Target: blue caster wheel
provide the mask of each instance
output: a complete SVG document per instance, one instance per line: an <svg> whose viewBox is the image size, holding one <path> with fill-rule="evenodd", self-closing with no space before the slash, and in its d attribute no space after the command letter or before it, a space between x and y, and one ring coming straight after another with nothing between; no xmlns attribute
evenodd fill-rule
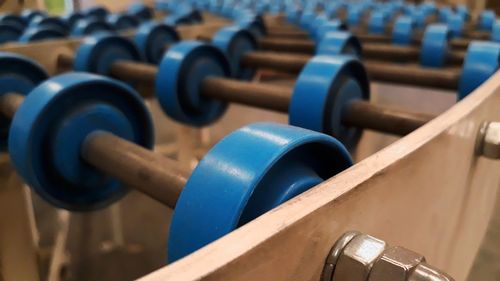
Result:
<svg viewBox="0 0 500 281"><path fill-rule="evenodd" d="M28 28L40 28L57 29L62 31L66 34L68 33L69 29L69 27L64 20L58 17L37 17L30 22Z"/></svg>
<svg viewBox="0 0 500 281"><path fill-rule="evenodd" d="M39 64L28 58L23 56L10 53L6 53L0 52L0 96L13 92L25 95L29 94L35 87L50 77ZM11 120L0 115L0 150L5 151L7 147L7 142Z"/></svg>
<svg viewBox="0 0 500 281"><path fill-rule="evenodd" d="M488 79L500 68L500 44L492 42L470 42L465 59L459 84L458 93L458 101L464 98Z"/></svg>
<svg viewBox="0 0 500 281"><path fill-rule="evenodd" d="M21 13L21 17L23 18L26 23L30 23L34 18L39 17L43 17L47 16L45 12L40 11L36 10L25 10Z"/></svg>
<svg viewBox="0 0 500 281"><path fill-rule="evenodd" d="M128 14L140 19L142 21L147 21L153 19L153 13L152 9L143 4L139 3L135 3L130 5L127 11Z"/></svg>
<svg viewBox="0 0 500 281"><path fill-rule="evenodd" d="M74 12L64 15L62 18L65 22L69 29L69 30L73 30L77 22L85 18L83 14L80 12Z"/></svg>
<svg viewBox="0 0 500 281"><path fill-rule="evenodd" d="M494 42L500 43L500 20L496 20L494 24L492 30L491 37L491 41Z"/></svg>
<svg viewBox="0 0 500 281"><path fill-rule="evenodd" d="M170 228L168 255L168 261L173 262L221 237L292 198L346 169L352 165L352 161L348 153L341 143L331 137L315 132L295 127L268 123L258 123L241 128L228 135L210 150L200 162L190 177L177 203Z"/></svg>
<svg viewBox="0 0 500 281"><path fill-rule="evenodd" d="M6 23L0 23L0 44L5 44L3 43L18 41L21 36L23 32L23 29L19 26Z"/></svg>
<svg viewBox="0 0 500 281"><path fill-rule="evenodd" d="M332 32L343 31L347 31L348 29L347 25L343 22L339 20L330 20L317 28L314 33L314 35L315 41L318 45L328 32Z"/></svg>
<svg viewBox="0 0 500 281"><path fill-rule="evenodd" d="M153 21L149 21L140 25L133 39L143 57L149 62L157 65L161 60L165 51L166 46L176 44L180 39L180 37L176 30L171 26Z"/></svg>
<svg viewBox="0 0 500 281"><path fill-rule="evenodd" d="M449 49L448 44L451 38L451 33L449 28L447 25L439 24L433 24L428 26L423 36L421 49L420 60L421 65L428 67L442 68L445 64Z"/></svg>
<svg viewBox="0 0 500 281"><path fill-rule="evenodd" d="M411 44L413 40L414 31L416 26L415 21L409 16L399 16L395 22L392 35L392 40L393 44L406 46Z"/></svg>
<svg viewBox="0 0 500 281"><path fill-rule="evenodd" d="M70 210L83 211L93 210L111 203L120 198L126 193L127 189L118 182L86 164L80 155L82 144L89 134L99 131L109 132L149 149L153 146L153 127L150 115L141 97L125 84L90 74L72 73L53 77L31 91L17 111L13 119L9 137L9 152L14 166L33 189L43 198L58 207Z"/></svg>
<svg viewBox="0 0 500 281"><path fill-rule="evenodd" d="M21 36L18 41L22 43L26 43L30 42L47 40L65 38L67 34L62 30L58 28L50 27L29 27L31 28L27 28Z"/></svg>
<svg viewBox="0 0 500 281"><path fill-rule="evenodd" d="M483 31L491 31L493 25L496 20L496 13L492 10L484 10L480 15L478 22L478 28Z"/></svg>
<svg viewBox="0 0 500 281"><path fill-rule="evenodd" d="M385 31L386 26L389 19L388 14L384 11L380 11L378 12L373 12L371 16L369 21L368 28L369 32L373 34L383 34Z"/></svg>
<svg viewBox="0 0 500 281"><path fill-rule="evenodd" d="M83 10L82 12L87 19L93 18L98 19L104 20L110 13L109 12L105 7L99 6L95 6L97 7L93 7Z"/></svg>
<svg viewBox="0 0 500 281"><path fill-rule="evenodd" d="M451 36L451 37L455 38L458 37L462 37L463 33L464 26L465 22L462 16L457 14L458 15L451 15L448 19L448 23L447 21L450 30Z"/></svg>
<svg viewBox="0 0 500 281"><path fill-rule="evenodd" d="M5 24L9 24L21 29L24 29L27 25L27 21L23 18L20 16L12 14L1 14L0 17L0 23Z"/></svg>
<svg viewBox="0 0 500 281"><path fill-rule="evenodd" d="M171 47L164 57L159 66L155 88L156 88L156 96L165 113L175 120L196 126L203 126L211 124L220 118L225 112L227 108L227 103L202 97L200 93L201 85L204 79L208 77L231 77L231 67L229 61L221 50L214 46L194 41L184 41Z"/></svg>
<svg viewBox="0 0 500 281"><path fill-rule="evenodd" d="M139 20L136 18L130 15L126 14L112 14L108 16L107 17L107 21L115 30L120 31L127 30L135 28L137 28L139 24Z"/></svg>
<svg viewBox="0 0 500 281"><path fill-rule="evenodd" d="M289 124L327 134L335 137L349 148L354 148L361 136L362 129L353 127L347 127L342 124L342 116L345 105L354 100L360 99L365 100L369 100L369 82L366 71L359 60L351 56L316 56L309 61L303 69L296 82L289 110Z"/></svg>
<svg viewBox="0 0 500 281"><path fill-rule="evenodd" d="M362 54L362 48L361 44L358 39L349 32L338 31L336 32L330 32L326 34L317 46L316 53L318 55L337 55L342 54L347 55L351 55L355 57L361 58Z"/></svg>
<svg viewBox="0 0 500 281"><path fill-rule="evenodd" d="M221 28L214 36L211 43L224 52L229 60L233 77L240 79L249 80L253 78L255 71L254 69L241 68L240 63L242 56L249 52L255 51L258 47L257 41L254 35L249 31L243 28L236 26Z"/></svg>
<svg viewBox="0 0 500 281"><path fill-rule="evenodd" d="M79 37L84 36L96 34L103 32L114 32L114 28L108 23L103 20L97 19L83 19L77 21L71 32L71 36L75 37Z"/></svg>
<svg viewBox="0 0 500 281"><path fill-rule="evenodd" d="M111 34L102 33L85 38L78 49L75 55L74 69L78 71L94 73L104 75L108 75L113 64L118 61L143 61L139 51L133 42L123 37Z"/></svg>

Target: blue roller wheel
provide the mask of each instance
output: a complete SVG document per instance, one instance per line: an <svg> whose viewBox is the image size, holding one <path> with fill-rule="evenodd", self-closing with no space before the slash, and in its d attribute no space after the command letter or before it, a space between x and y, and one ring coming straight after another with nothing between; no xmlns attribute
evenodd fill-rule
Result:
<svg viewBox="0 0 500 281"><path fill-rule="evenodd" d="M236 26L232 26L230 27L221 28L213 37L212 43L224 52L229 60L233 77L240 79L250 80L254 77L255 69L241 68L240 65L241 59L246 53L254 51L258 48L257 38L247 29Z"/></svg>
<svg viewBox="0 0 500 281"><path fill-rule="evenodd" d="M348 29L347 25L343 22L339 20L331 20L327 22L318 27L314 33L314 35L316 43L320 43L323 38L326 34L330 32L341 31L347 31Z"/></svg>
<svg viewBox="0 0 500 281"><path fill-rule="evenodd" d="M142 21L146 21L152 19L153 17L153 13L152 9L145 5L141 3L135 3L130 5L127 11L128 14L138 18L142 20Z"/></svg>
<svg viewBox="0 0 500 281"><path fill-rule="evenodd" d="M23 29L27 26L27 21L23 18L20 16L12 14L1 14L0 17L0 23L5 24L9 24L17 27Z"/></svg>
<svg viewBox="0 0 500 281"><path fill-rule="evenodd" d="M225 113L228 103L210 99L201 96L201 85L204 79L208 77L231 77L231 67L228 60L222 51L218 48L212 45L194 41L184 41L171 47L165 55L159 66L156 82L156 96L165 113L175 120L196 126L203 126L211 124L220 118Z"/></svg>
<svg viewBox="0 0 500 281"><path fill-rule="evenodd" d="M111 25L104 21L99 19L84 19L78 21L72 30L71 33L72 36L77 37L91 35L100 33L105 32L107 33L114 32L114 28Z"/></svg>
<svg viewBox="0 0 500 281"><path fill-rule="evenodd" d="M260 38L266 35L267 31L264 23L263 22L262 18L257 16L246 16L245 18L241 19L237 19L237 25L243 28L245 28L252 32L256 38Z"/></svg>
<svg viewBox="0 0 500 281"><path fill-rule="evenodd" d="M25 10L21 13L21 17L25 20L26 23L32 22L30 21L37 17L45 17L46 15L46 13L38 10Z"/></svg>
<svg viewBox="0 0 500 281"><path fill-rule="evenodd" d="M112 14L108 16L107 17L107 21L115 30L120 31L132 29L138 27L140 23L138 19L131 15L125 14Z"/></svg>
<svg viewBox="0 0 500 281"><path fill-rule="evenodd" d="M347 21L348 25L354 27L359 25L361 20L361 19L365 13L364 9L362 8L357 7L353 7L349 9L348 8L347 17Z"/></svg>
<svg viewBox="0 0 500 281"><path fill-rule="evenodd" d="M83 10L82 12L85 16L88 19L92 18L104 20L110 13L109 12L105 7L99 6L95 6L97 7L93 7Z"/></svg>
<svg viewBox="0 0 500 281"><path fill-rule="evenodd" d="M341 31L332 32L326 33L321 41L317 46L316 53L318 55L337 55L341 54L350 55L360 58L362 57L362 48L361 44L358 39L349 32Z"/></svg>
<svg viewBox="0 0 500 281"><path fill-rule="evenodd" d="M49 78L42 66L28 58L20 55L10 53L0 52L0 96L13 92L25 95L29 94L31 90L44 81ZM0 150L5 151L7 147L7 141L11 120L1 115L0 118Z"/></svg>
<svg viewBox="0 0 500 281"><path fill-rule="evenodd" d="M495 42L500 43L500 20L496 20L494 24L492 30L491 37L491 41Z"/></svg>
<svg viewBox="0 0 500 281"><path fill-rule="evenodd" d="M54 27L32 27L28 28L27 28L21 36L18 41L22 43L26 43L30 42L47 40L64 38L66 37L66 33L62 30L58 28Z"/></svg>
<svg viewBox="0 0 500 281"><path fill-rule="evenodd" d="M368 29L370 33L375 34L384 34L385 32L386 25L389 19L388 14L384 11L379 11L371 14L371 16L369 20Z"/></svg>
<svg viewBox="0 0 500 281"><path fill-rule="evenodd" d="M351 157L342 144L333 138L323 134L295 127L269 123L257 123L242 128L231 133L214 146L200 162L190 177L176 205L170 228L168 247L168 260L173 262L191 253L285 202L346 169L352 165Z"/></svg>
<svg viewBox="0 0 500 281"><path fill-rule="evenodd" d="M23 30L20 26L7 23L0 23L0 44L2 44L10 42L18 41L23 32Z"/></svg>
<svg viewBox="0 0 500 281"><path fill-rule="evenodd" d="M491 31L493 25L496 20L496 15L495 11L491 10L484 10L486 11L481 12L478 23L478 28L483 31Z"/></svg>
<svg viewBox="0 0 500 281"><path fill-rule="evenodd" d="M409 45L412 43L414 34L413 32L415 28L415 21L409 16L399 16L397 20L396 20L394 24L392 36L392 40L393 44L400 45Z"/></svg>
<svg viewBox="0 0 500 281"><path fill-rule="evenodd" d="M433 24L428 26L424 34L422 41L421 51L420 58L420 63L422 66L440 68L445 65L449 50L448 42L450 42L451 34L450 30L448 26L443 24Z"/></svg>
<svg viewBox="0 0 500 281"><path fill-rule="evenodd" d="M86 37L79 47L75 55L74 69L79 71L108 75L113 64L118 61L143 61L139 51L133 42L126 38L121 36L110 34L101 33L93 36Z"/></svg>
<svg viewBox="0 0 500 281"><path fill-rule="evenodd" d="M458 101L464 98L488 79L499 69L500 59L500 44L492 42L483 42L475 41L470 43L467 52L464 62L462 73L460 79L458 91Z"/></svg>
<svg viewBox="0 0 500 281"><path fill-rule="evenodd" d="M347 104L354 100L369 100L369 83L366 71L359 60L351 56L340 56L316 56L308 62L297 79L289 108L289 123L292 125L324 133L333 136L338 139L349 148L354 148L361 137L362 129L343 126L342 119L343 110Z"/></svg>
<svg viewBox="0 0 500 281"><path fill-rule="evenodd" d="M180 37L174 27L161 23L153 21L149 21L140 25L133 39L141 54L147 61L154 64L158 64L161 60L167 46L177 43L180 39Z"/></svg>
<svg viewBox="0 0 500 281"><path fill-rule="evenodd" d="M32 188L43 198L57 207L78 211L93 210L107 205L122 197L128 191L122 184L88 165L80 156L82 144L90 134L100 131L109 132L149 149L153 146L153 127L150 115L140 96L125 84L99 76L81 73L72 73L57 76L48 80L37 87L27 96L13 118L9 138L9 152L14 166Z"/></svg>
<svg viewBox="0 0 500 281"><path fill-rule="evenodd" d="M461 37L463 32L465 22L464 21L463 17L460 15L452 15L448 17L448 21L447 23L449 27L452 38Z"/></svg>
<svg viewBox="0 0 500 281"><path fill-rule="evenodd" d="M84 15L80 12L75 11L67 14L62 17L62 18L66 23L67 27L68 25L69 30L73 30L75 26L78 21L84 19Z"/></svg>
<svg viewBox="0 0 500 281"><path fill-rule="evenodd" d="M58 17L38 17L34 19L29 23L29 28L36 28L36 27L40 28L57 29L63 31L67 34L69 30L69 27L64 20Z"/></svg>

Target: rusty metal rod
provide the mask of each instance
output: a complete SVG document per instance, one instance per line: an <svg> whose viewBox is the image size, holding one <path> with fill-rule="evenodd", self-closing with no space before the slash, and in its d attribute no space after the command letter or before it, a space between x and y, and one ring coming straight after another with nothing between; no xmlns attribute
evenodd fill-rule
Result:
<svg viewBox="0 0 500 281"><path fill-rule="evenodd" d="M371 79L386 82L424 87L429 87L450 90L457 90L461 72L457 70L443 69L439 70L435 69L407 66L409 65L400 65L392 63L373 62L365 61L364 64L367 71Z"/></svg>
<svg viewBox="0 0 500 281"><path fill-rule="evenodd" d="M177 161L168 158L107 132L101 131L97 131L88 135L82 146L81 153L83 159L92 166L112 177L133 188L172 208L175 208L176 203L191 173L190 169L186 168Z"/></svg>
<svg viewBox="0 0 500 281"><path fill-rule="evenodd" d="M261 52L257 51L255 52L250 52L243 55L240 61L240 65L246 68L259 68L270 69L284 72L289 73L297 74L301 71L304 66L312 57L308 55L292 54L284 54L268 52Z"/></svg>
<svg viewBox="0 0 500 281"><path fill-rule="evenodd" d="M147 85L154 85L156 79L157 69L155 65L139 62L125 61L118 61L113 63L110 69L109 75L124 81L136 83L143 83ZM66 54L60 54L57 60L57 66L64 69L68 68L72 68L74 63L75 58L74 55Z"/></svg>
<svg viewBox="0 0 500 281"><path fill-rule="evenodd" d="M389 133L402 136L406 135L425 124L434 118L434 116L416 113L410 113L405 111L373 105L366 101L359 100L350 103L343 112L342 119L342 123L348 126L374 130L376 131Z"/></svg>
<svg viewBox="0 0 500 281"><path fill-rule="evenodd" d="M294 89L286 87L252 82L244 82L230 79L220 78L207 78L202 83L201 94L206 97L231 102L287 113ZM384 107L372 104L368 102L359 100L348 104L343 111L344 115L342 121L348 126L370 129L386 133L398 135L406 135L431 120L433 116L422 114L403 111Z"/></svg>
<svg viewBox="0 0 500 281"><path fill-rule="evenodd" d="M144 193L149 196L172 208L174 208L178 198L192 171L177 161L168 158L107 132L101 131L96 131L87 136L82 146L81 153L82 157L86 162L99 170L133 188ZM24 100L24 96L17 93L9 93L0 97L0 111L5 117L12 118L17 110Z"/></svg>

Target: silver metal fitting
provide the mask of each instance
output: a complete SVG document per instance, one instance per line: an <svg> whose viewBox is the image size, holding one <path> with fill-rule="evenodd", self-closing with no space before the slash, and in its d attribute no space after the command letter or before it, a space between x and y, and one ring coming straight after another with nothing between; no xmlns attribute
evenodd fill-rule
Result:
<svg viewBox="0 0 500 281"><path fill-rule="evenodd" d="M328 255L323 272L321 277L321 281L453 281L453 278L437 269L427 264L424 256L404 248L396 246L390 247L383 241L368 235L362 234L352 231L344 234L335 244Z"/></svg>
<svg viewBox="0 0 500 281"><path fill-rule="evenodd" d="M479 134L477 148L478 146L478 154L491 159L500 159L500 122L485 122L481 128Z"/></svg>

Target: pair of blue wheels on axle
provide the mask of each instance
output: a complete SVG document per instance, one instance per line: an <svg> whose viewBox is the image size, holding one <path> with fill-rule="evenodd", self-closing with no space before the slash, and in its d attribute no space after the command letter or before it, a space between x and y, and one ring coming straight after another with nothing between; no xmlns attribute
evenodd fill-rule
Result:
<svg viewBox="0 0 500 281"><path fill-rule="evenodd" d="M89 135L95 132L107 132L146 148L152 148L154 139L151 118L143 101L137 93L124 83L92 74L80 73L65 74L48 79L47 74L36 64L21 56L1 53L0 65L11 68L11 75L20 64L24 67L23 76L4 75L0 81L3 94L15 92L26 94L24 101L13 116L8 133L8 148L14 167L32 188L46 200L58 207L79 211L93 210L106 206L119 199L128 191L125 185L109 177L90 166L80 156L82 144ZM342 144L330 136L297 127L265 123L246 126L228 135L210 150L192 173L177 202L169 236L169 260L174 261L217 239L254 218L349 167L353 162ZM28 66L30 75L26 75Z"/></svg>

